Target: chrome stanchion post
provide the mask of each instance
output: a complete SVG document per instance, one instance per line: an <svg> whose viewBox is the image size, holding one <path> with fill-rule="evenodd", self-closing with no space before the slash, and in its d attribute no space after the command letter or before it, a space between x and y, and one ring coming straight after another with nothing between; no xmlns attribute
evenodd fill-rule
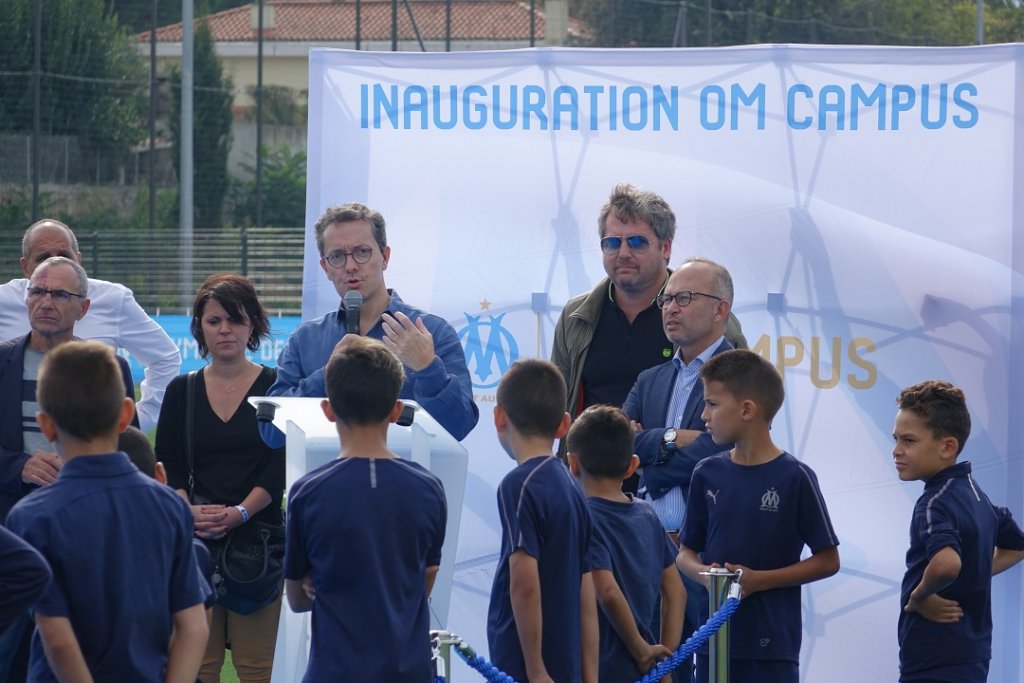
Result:
<svg viewBox="0 0 1024 683"><path fill-rule="evenodd" d="M446 683L450 681L451 671L451 646L456 642L457 638L449 632L442 630L432 630L430 633L436 674L444 677Z"/></svg>
<svg viewBox="0 0 1024 683"><path fill-rule="evenodd" d="M727 620L708 642L709 648L709 683L729 683L730 679L730 627ZM730 589L734 580L738 583L741 573L722 568L712 568L707 572L700 573L708 577L709 611L709 617L714 615L724 604L730 596Z"/></svg>

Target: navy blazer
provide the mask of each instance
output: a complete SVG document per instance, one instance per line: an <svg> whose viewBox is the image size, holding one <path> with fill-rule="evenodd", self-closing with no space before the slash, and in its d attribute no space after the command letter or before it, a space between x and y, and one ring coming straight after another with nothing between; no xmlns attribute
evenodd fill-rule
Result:
<svg viewBox="0 0 1024 683"><path fill-rule="evenodd" d="M731 448L733 444L716 444L705 430L705 424L701 418L704 408L703 387L699 379L688 397L681 424L672 427L702 431L692 444L675 451L665 463L658 465L657 460L661 457L664 434L668 427L664 424L677 372L673 359L644 371L638 377L623 406L624 412L632 419L643 425L644 430L636 434L634 448L643 469L643 480L652 498L659 498L676 485L681 487L685 500L694 466L702 459ZM728 340L723 340L713 353L715 355L734 348Z"/></svg>
<svg viewBox="0 0 1024 683"><path fill-rule="evenodd" d="M24 368L24 356L30 334L0 343L0 520L5 520L7 514L17 501L36 487L23 483L21 477L24 466L31 454L23 452L24 446L22 426L22 383ZM135 396L134 385L129 365L124 358L117 356L125 384L126 395L134 400ZM138 428L138 417L134 416L131 423Z"/></svg>

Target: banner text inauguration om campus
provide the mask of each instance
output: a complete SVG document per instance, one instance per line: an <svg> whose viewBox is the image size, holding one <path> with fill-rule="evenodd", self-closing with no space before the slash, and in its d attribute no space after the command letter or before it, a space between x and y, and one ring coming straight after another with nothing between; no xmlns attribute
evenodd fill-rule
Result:
<svg viewBox="0 0 1024 683"><path fill-rule="evenodd" d="M895 131L911 125L930 131L949 127L971 129L979 122L978 89L974 83L967 81L951 83L921 84L864 83L811 85L796 83L781 93L772 93L765 82L707 84L689 95L677 85L563 85L551 89L539 84L454 85L361 83L360 88L360 124L363 129L423 130L501 130L680 131L689 119L706 131L750 129L764 130L772 124L766 112L781 109L786 115L777 123L795 130L857 131L862 129ZM771 98L784 98L784 107L770 107Z"/></svg>

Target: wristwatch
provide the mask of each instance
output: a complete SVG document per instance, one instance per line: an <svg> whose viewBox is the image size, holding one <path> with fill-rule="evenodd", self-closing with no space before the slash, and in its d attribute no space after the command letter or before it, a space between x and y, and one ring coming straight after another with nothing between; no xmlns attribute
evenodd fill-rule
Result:
<svg viewBox="0 0 1024 683"><path fill-rule="evenodd" d="M669 428L664 432L662 446L662 452L667 455L673 453L677 448L675 441L677 434L676 428Z"/></svg>

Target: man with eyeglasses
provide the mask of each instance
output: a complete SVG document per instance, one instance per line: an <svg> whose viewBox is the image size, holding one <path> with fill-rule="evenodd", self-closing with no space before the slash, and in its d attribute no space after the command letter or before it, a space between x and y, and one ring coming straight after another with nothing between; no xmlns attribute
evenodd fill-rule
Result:
<svg viewBox="0 0 1024 683"><path fill-rule="evenodd" d="M178 348L162 328L137 303L131 290L121 284L89 278L89 291L91 300L90 313L76 328L78 336L85 339L94 339L127 351L145 368L141 385L141 398L137 404L137 413L142 430L147 432L156 426L165 389L168 383L178 374L181 358ZM0 340L7 340L28 332L26 316L26 291L30 277L39 264L53 256L61 256L82 263L76 236L68 226L54 219L43 219L30 226L24 233L20 263L25 277L13 279L0 287Z"/></svg>
<svg viewBox="0 0 1024 683"><path fill-rule="evenodd" d="M706 431L702 418L704 403L700 369L709 358L734 347L725 336L734 294L732 278L727 269L713 261L695 257L687 260L673 272L655 303L659 306L665 335L677 350L670 360L640 373L623 406L636 431L634 447L642 468L641 494L650 501L673 542L678 546L678 532L682 525L691 474L700 460L731 447L715 443ZM687 601L683 638L687 638L702 621L696 598ZM695 596L698 587L684 577L687 592Z"/></svg>
<svg viewBox="0 0 1024 683"><path fill-rule="evenodd" d="M478 422L479 412L473 398L471 382L462 346L452 326L444 320L405 303L395 290L386 288L383 274L388 265L391 251L386 239L385 220L379 212L356 202L327 209L314 226L322 270L343 299L338 308L315 320L304 323L293 332L278 359L277 379L268 395L325 397L324 368L334 349L346 332L347 314L343 298L348 291L362 294L358 334L382 340L404 364L405 379L400 398L415 400L458 440L463 439ZM283 445L284 436L270 425L260 428L264 438L271 446Z"/></svg>
<svg viewBox="0 0 1024 683"><path fill-rule="evenodd" d="M90 310L89 279L77 261L57 255L35 265L24 293L30 333L0 343L0 520L4 520L15 503L37 487L54 483L61 469L62 461L40 430L35 418L39 408L35 400L36 378L42 358L50 349L73 340L75 325ZM31 633L31 620L27 613L0 635L0 681L26 680L28 637ZM126 395L134 399L134 386L129 365L123 358L118 357L125 385ZM138 427L137 415L131 422Z"/></svg>
<svg viewBox="0 0 1024 683"><path fill-rule="evenodd" d="M561 371L568 387L567 411L573 419L589 406L597 404L622 406L639 373L672 357L673 347L662 327L661 314L654 301L663 290L671 272L668 267L677 220L668 203L658 195L626 183L615 187L598 218L599 235L606 277L590 292L575 297L565 305L555 329L551 360ZM747 348L739 323L730 313L727 336L736 347ZM559 455L564 458L565 440L560 445Z"/></svg>

